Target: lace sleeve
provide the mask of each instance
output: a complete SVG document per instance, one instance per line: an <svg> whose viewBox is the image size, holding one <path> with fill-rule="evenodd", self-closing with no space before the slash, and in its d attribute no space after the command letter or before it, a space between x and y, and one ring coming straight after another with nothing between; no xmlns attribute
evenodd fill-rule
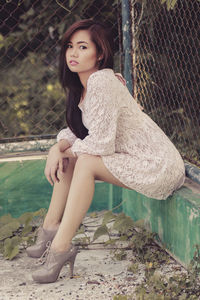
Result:
<svg viewBox="0 0 200 300"><path fill-rule="evenodd" d="M87 97L85 100L85 107L84 118L87 120L88 134L83 140L77 139L72 147L72 151L78 155L84 153L95 155L112 155L115 151L115 141L118 115L117 98L115 86L112 84L114 83L112 78L104 76L103 77L98 75L99 76L93 76L91 80L88 83L88 92Z"/></svg>
<svg viewBox="0 0 200 300"><path fill-rule="evenodd" d="M66 139L69 143L71 145L75 144L74 143L77 138L74 134L70 129L69 127L65 129L63 129L58 133L57 138L57 142L58 142L62 139Z"/></svg>

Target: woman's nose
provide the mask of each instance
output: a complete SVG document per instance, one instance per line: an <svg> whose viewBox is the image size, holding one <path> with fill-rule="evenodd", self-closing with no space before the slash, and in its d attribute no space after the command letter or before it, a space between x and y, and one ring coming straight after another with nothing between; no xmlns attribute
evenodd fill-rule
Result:
<svg viewBox="0 0 200 300"><path fill-rule="evenodd" d="M71 52L71 56L73 57L77 57L78 55L77 49L75 48L73 48Z"/></svg>

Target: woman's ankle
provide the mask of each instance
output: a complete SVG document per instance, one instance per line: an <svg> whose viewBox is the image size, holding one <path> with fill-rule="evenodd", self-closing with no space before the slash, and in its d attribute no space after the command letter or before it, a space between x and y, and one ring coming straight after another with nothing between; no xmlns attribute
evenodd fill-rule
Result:
<svg viewBox="0 0 200 300"><path fill-rule="evenodd" d="M42 227L43 227L44 230L53 231L54 230L58 230L60 223L56 223L50 222L52 223L48 222L44 222Z"/></svg>
<svg viewBox="0 0 200 300"><path fill-rule="evenodd" d="M57 253L61 252L65 252L69 249L71 244L70 242L66 243L62 244L64 243L55 243L55 241L53 241L51 245L51 250L52 248L53 252L57 252Z"/></svg>

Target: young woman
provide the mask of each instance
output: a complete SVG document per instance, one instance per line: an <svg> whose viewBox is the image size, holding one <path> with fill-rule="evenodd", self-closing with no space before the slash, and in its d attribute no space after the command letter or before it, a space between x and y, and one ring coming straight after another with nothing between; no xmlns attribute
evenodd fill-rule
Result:
<svg viewBox="0 0 200 300"><path fill-rule="evenodd" d="M46 262L33 275L34 280L41 283L53 282L57 280L61 269L65 263L69 263L72 275L77 249L71 242L91 203L93 197L96 179L126 188L133 189L149 197L160 199L165 199L183 184L185 176L184 164L182 159L175 147L159 127L144 113L128 91L126 87L113 72L113 57L111 40L108 34L108 30L102 25L92 20L83 20L77 22L70 27L63 37L60 58L60 80L64 90L69 92L68 96L66 116L68 127L58 134L57 143L50 149L46 164L45 173L47 179L54 187L50 205L35 246L27 248L28 255L34 257L40 257L45 250L46 256Z"/></svg>

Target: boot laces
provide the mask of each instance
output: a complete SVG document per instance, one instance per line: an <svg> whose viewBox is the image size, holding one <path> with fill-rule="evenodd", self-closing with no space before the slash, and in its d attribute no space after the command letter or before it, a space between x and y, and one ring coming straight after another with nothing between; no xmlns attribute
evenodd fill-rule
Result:
<svg viewBox="0 0 200 300"><path fill-rule="evenodd" d="M50 251L51 245L51 241L48 241L46 245L47 248L46 249L40 258L36 261L36 265L42 265L46 263L47 259L48 256Z"/></svg>

